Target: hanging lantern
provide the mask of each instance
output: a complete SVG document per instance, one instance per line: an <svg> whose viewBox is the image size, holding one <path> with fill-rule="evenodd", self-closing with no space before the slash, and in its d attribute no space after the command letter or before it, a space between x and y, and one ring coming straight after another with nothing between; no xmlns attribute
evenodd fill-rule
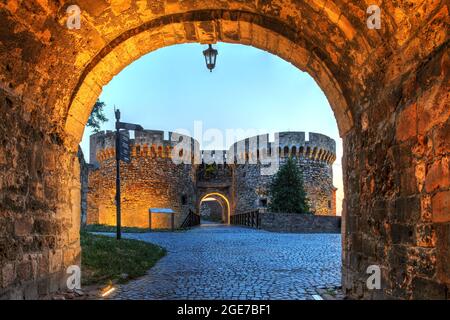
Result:
<svg viewBox="0 0 450 320"><path fill-rule="evenodd" d="M203 55L205 56L205 60L207 68L212 72L216 65L216 61L218 53L218 50L214 49L210 43L208 48L209 49L207 49L203 51Z"/></svg>

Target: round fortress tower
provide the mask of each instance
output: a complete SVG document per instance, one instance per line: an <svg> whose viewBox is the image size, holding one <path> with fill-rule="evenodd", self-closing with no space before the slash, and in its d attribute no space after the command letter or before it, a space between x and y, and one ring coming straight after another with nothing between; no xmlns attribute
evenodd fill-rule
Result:
<svg viewBox="0 0 450 320"><path fill-rule="evenodd" d="M281 132L275 134L275 141L269 141L269 135L259 135L239 141L229 148L227 160L235 163L233 193L235 201L235 212L243 212L257 208L265 210L270 202L268 188L273 176L281 165L283 165L288 157L293 157L302 173L305 187L311 211L317 215L336 215L336 189L333 185L333 178L332 165L336 158L336 144L334 140L322 134L314 133L309 133L309 139L305 140L305 132Z"/></svg>
<svg viewBox="0 0 450 320"><path fill-rule="evenodd" d="M187 157L193 157L194 151L199 149L199 143L190 137L184 136L169 132L168 139L164 139L164 131L144 130L135 132L134 139L130 139L131 149L131 163L121 163L122 219L123 226L148 228L149 224L148 208L172 208L175 212L175 226L181 225L190 210L195 211L196 196L195 191L195 169L191 164L193 159L187 159ZM89 224L116 225L115 188L115 133L108 131L92 135L90 141L90 163L97 169L90 171L89 178L88 209L87 219ZM170 228L170 217L166 215L152 215L152 228ZM174 152L180 157L185 159L186 164L173 161ZM192 150L177 149L176 147L183 138L183 146ZM129 134L125 130L123 134Z"/></svg>

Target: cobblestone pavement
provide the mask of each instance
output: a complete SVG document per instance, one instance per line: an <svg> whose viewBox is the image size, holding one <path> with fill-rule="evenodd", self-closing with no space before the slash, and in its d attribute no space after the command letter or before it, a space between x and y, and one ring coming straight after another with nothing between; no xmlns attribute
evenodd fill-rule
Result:
<svg viewBox="0 0 450 320"><path fill-rule="evenodd" d="M165 247L169 253L163 258L143 277L120 286L113 298L118 299L169 299L232 300L243 299L256 300L269 299L273 300L282 299L292 300L297 299L312 299L321 288L329 288L340 286L341 258L341 243L339 234L292 234L272 233L264 231L231 226L214 225L210 224L195 228L189 231L172 233L168 232L137 234L123 234L124 237L151 242Z"/></svg>

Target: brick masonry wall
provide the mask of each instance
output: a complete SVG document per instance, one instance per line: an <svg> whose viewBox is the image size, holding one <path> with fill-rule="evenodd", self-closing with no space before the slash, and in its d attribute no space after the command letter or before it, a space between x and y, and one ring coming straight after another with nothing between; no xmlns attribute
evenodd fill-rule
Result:
<svg viewBox="0 0 450 320"><path fill-rule="evenodd" d="M308 214L277 213L263 213L261 216L261 229L269 231L280 232L318 233L341 233L341 217L325 216L319 216Z"/></svg>

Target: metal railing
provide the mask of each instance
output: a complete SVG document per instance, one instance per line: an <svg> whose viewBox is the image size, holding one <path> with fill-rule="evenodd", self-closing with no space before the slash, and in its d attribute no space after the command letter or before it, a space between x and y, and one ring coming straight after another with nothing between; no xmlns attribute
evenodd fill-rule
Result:
<svg viewBox="0 0 450 320"><path fill-rule="evenodd" d="M181 226L181 229L185 229L200 225L200 216L201 215L197 214L191 210L190 210L188 215L186 217Z"/></svg>
<svg viewBox="0 0 450 320"><path fill-rule="evenodd" d="M258 210L251 210L253 211L249 211L232 215L230 219L230 224L234 225L238 225L250 227L258 229L261 227L261 217L262 213Z"/></svg>

